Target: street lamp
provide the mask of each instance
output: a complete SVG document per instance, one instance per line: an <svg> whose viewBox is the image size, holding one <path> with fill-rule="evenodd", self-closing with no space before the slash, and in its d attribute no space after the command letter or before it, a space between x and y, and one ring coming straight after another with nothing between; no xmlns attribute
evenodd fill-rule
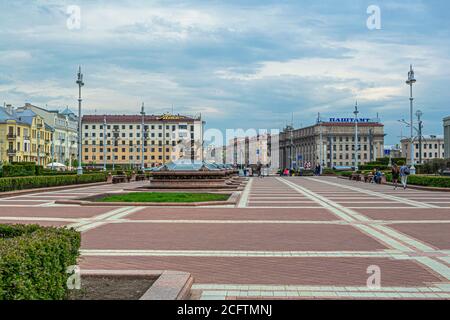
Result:
<svg viewBox="0 0 450 320"><path fill-rule="evenodd" d="M355 171L358 171L358 115L359 113L358 108L358 104L356 100L356 102L354 113L355 117L355 144L354 142L355 150L354 156L355 166Z"/></svg>
<svg viewBox="0 0 450 320"><path fill-rule="evenodd" d="M144 165L145 167L144 158L144 142L145 136L144 138L145 132L145 127L144 129L145 123L145 116L144 103L142 103L141 110L141 150L141 170L144 171Z"/></svg>
<svg viewBox="0 0 450 320"><path fill-rule="evenodd" d="M107 157L106 140L106 131L107 121L106 116L105 114L103 121L103 149L104 167L103 169L106 173L107 167Z"/></svg>
<svg viewBox="0 0 450 320"><path fill-rule="evenodd" d="M119 134L120 136L120 131L118 126L114 126L113 129L113 145L111 150L112 152L112 169L114 172L115 168L115 154L114 154L116 146L118 146Z"/></svg>
<svg viewBox="0 0 450 320"><path fill-rule="evenodd" d="M416 173L414 155L414 146L413 141L414 137L413 118L413 84L417 82L414 75L414 71L412 65L410 65L410 70L408 73L408 79L406 82L410 87L410 130L411 128L410 135L410 140L411 138L410 144L411 148L410 149L410 155L411 161L410 174L413 175Z"/></svg>
<svg viewBox="0 0 450 320"><path fill-rule="evenodd" d="M418 131L419 149L419 164L422 164L422 155L423 157L422 150L422 136L423 122L421 119L422 115L423 117L423 113L421 110L417 110L415 114L417 118L418 122Z"/></svg>
<svg viewBox="0 0 450 320"><path fill-rule="evenodd" d="M82 101L81 94L81 89L84 85L83 79L83 75L81 72L81 65L79 68L77 81L75 82L77 83L79 88L78 109L78 165L77 172L78 176L83 174L82 161L82 128L81 109L81 105Z"/></svg>
<svg viewBox="0 0 450 320"><path fill-rule="evenodd" d="M319 132L320 140L319 144L320 146L319 155L320 175L322 174L323 170L323 139L322 126L322 122L320 117L320 113L318 113L317 124L318 122L319 128Z"/></svg>

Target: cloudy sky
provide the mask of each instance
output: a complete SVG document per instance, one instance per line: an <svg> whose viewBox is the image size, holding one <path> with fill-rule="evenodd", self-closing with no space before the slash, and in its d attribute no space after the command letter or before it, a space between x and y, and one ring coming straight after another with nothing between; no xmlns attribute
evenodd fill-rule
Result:
<svg viewBox="0 0 450 320"><path fill-rule="evenodd" d="M78 64L82 65L85 76L84 101L86 112L137 113L141 102L145 102L148 113L160 113L174 109L175 113L203 114L209 128L281 128L294 117L294 127L305 126L314 123L318 111L325 117L351 117L355 100L359 103L362 117L375 117L378 112L386 127L386 144L397 143L402 130L397 120L409 117L409 89L405 83L410 62L414 65L416 73L415 103L424 112L425 130L427 134L442 134L442 118L450 114L450 21L450 3L445 0L381 0L359 1L355 0L303 1L226 0L221 1L81 0L0 0L0 100L18 106L27 102L55 109L67 106L76 109L77 88L74 83ZM381 11L381 30L367 29L367 7L377 5ZM75 5L81 9L81 28L68 22L68 7Z"/></svg>

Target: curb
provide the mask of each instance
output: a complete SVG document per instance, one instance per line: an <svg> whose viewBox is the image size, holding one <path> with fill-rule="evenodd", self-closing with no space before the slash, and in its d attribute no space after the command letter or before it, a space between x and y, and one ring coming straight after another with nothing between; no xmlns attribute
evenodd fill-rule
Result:
<svg viewBox="0 0 450 320"><path fill-rule="evenodd" d="M150 288L143 294L139 300L187 300L190 296L191 288L194 280L191 274L186 272L166 270L81 270L81 275L102 276L140 276L152 278L156 278L156 280Z"/></svg>
<svg viewBox="0 0 450 320"><path fill-rule="evenodd" d="M79 184L75 185L58 186L54 187L46 187L30 189L21 190L4 192L0 192L0 198L29 194L39 192L46 191L50 191L67 190L80 188L94 186L98 186L110 184L111 183L105 182L100 182L96 183Z"/></svg>

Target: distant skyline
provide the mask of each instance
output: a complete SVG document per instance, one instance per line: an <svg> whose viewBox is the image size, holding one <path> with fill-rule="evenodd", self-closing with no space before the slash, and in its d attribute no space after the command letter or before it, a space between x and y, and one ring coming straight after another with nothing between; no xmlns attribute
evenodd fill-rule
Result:
<svg viewBox="0 0 450 320"><path fill-rule="evenodd" d="M386 145L396 144L400 141L401 124L396 120L409 118L409 90L405 82L410 63L414 66L417 82L414 88L415 106L423 111L424 134L443 134L442 119L450 115L448 81L450 77L450 2L435 0L326 1L230 0L226 1L64 0L0 0L0 101L19 107L27 102L51 109L63 109L68 105L73 111L77 110L77 90L75 82L78 65L82 66L84 75L83 104L85 113L137 114L143 101L148 114L173 112L192 115L201 113L207 122L207 128L244 128L281 128L291 122L292 112L295 127L315 124L318 112L326 119L333 117L351 117L357 99L361 118L375 118L377 114L385 125ZM372 4L381 9L381 30L369 30L366 25L367 9ZM69 28L67 8L76 5L81 9L81 28ZM403 135L409 130L403 126Z"/></svg>

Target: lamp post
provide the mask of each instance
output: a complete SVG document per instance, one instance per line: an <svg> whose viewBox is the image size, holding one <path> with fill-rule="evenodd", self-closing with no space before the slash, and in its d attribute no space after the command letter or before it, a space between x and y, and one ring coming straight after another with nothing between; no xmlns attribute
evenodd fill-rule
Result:
<svg viewBox="0 0 450 320"><path fill-rule="evenodd" d="M421 110L417 110L415 114L416 114L418 122L418 131L419 149L419 164L422 164L422 155L423 157L422 148L422 133L423 123L421 119L421 118L423 114Z"/></svg>
<svg viewBox="0 0 450 320"><path fill-rule="evenodd" d="M103 149L104 167L103 169L106 173L107 167L107 158L106 141L106 131L107 121L106 116L105 114L103 121Z"/></svg>
<svg viewBox="0 0 450 320"><path fill-rule="evenodd" d="M320 117L320 113L318 113L317 124L318 122L319 128L320 133L319 131L320 140L319 144L320 148L319 153L319 160L320 170L319 174L321 175L323 171L323 139L322 126L322 122Z"/></svg>
<svg viewBox="0 0 450 320"><path fill-rule="evenodd" d="M358 107L358 103L356 102L354 113L355 117L355 141L354 145L355 149L354 157L355 167L355 171L358 171L358 151L359 147L358 140L358 113L359 115Z"/></svg>
<svg viewBox="0 0 450 320"><path fill-rule="evenodd" d="M79 68L77 81L76 82L78 85L79 90L78 107L78 165L77 172L78 176L83 174L82 161L82 128L81 109L81 105L82 101L81 94L81 89L84 85L83 79L83 75L81 72L81 65Z"/></svg>
<svg viewBox="0 0 450 320"><path fill-rule="evenodd" d="M119 127L118 126L114 126L113 129L113 145L111 150L112 152L112 169L114 172L115 168L115 154L114 154L116 146L118 146L118 142L120 133Z"/></svg>
<svg viewBox="0 0 450 320"><path fill-rule="evenodd" d="M416 173L415 165L414 152L414 144L413 139L414 141L413 114L413 85L416 81L414 74L414 71L412 65L410 65L410 70L408 73L408 79L406 82L410 87L410 130L410 156L411 160L410 174L413 175Z"/></svg>
<svg viewBox="0 0 450 320"><path fill-rule="evenodd" d="M143 167L145 166L144 159L144 146L145 136L144 138L145 132L145 127L144 129L145 123L145 116L144 103L142 103L141 110L141 151L141 169L143 172L145 168Z"/></svg>

